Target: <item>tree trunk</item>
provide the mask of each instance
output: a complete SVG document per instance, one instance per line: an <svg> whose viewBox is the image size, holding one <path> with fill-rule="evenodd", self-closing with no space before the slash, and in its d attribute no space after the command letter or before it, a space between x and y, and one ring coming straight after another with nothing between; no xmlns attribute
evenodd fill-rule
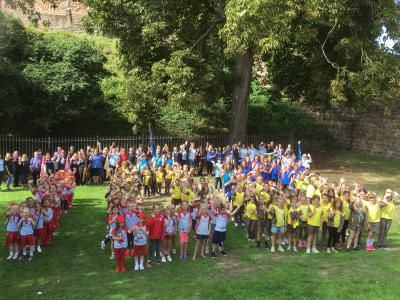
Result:
<svg viewBox="0 0 400 300"><path fill-rule="evenodd" d="M250 48L246 53L242 54L236 58L235 73L235 84L233 94L231 112L230 131L229 140L230 144L241 141L244 142L246 138L247 132L248 115L249 105L250 84L254 57L253 51Z"/></svg>

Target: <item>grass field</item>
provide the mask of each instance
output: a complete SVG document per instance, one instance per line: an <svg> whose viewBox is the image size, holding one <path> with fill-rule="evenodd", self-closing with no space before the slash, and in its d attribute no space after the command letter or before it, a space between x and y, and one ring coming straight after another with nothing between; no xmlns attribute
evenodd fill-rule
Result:
<svg viewBox="0 0 400 300"><path fill-rule="evenodd" d="M399 299L400 291L400 222L396 220L389 235L390 249L371 252L307 255L302 251L298 253L272 254L265 250L256 249L253 244L246 242L244 229L236 230L230 226L227 237L226 248L228 256L223 257L199 259L193 262L176 260L138 272L133 272L133 258L126 259L130 270L125 273L114 273L115 262L109 260L109 251L100 250L99 243L106 231L105 222L105 207L104 194L107 187L78 187L76 191L74 206L69 215L61 219L62 226L56 233L55 242L40 255L36 255L32 261L5 261L8 251L2 247L0 251L0 299L126 299L130 298L141 299L156 297L160 299L226 299L230 298L239 299L343 299ZM322 175L336 180L343 176L349 181L363 181L368 188L381 194L387 186L398 190L400 178L400 161L378 159L370 156L358 156L350 154L338 154L325 161L318 161L317 166ZM26 190L0 194L0 207L1 211L11 201L20 200L29 195ZM1 236L4 236L4 225L0 231ZM399 208L396 217L400 217Z"/></svg>

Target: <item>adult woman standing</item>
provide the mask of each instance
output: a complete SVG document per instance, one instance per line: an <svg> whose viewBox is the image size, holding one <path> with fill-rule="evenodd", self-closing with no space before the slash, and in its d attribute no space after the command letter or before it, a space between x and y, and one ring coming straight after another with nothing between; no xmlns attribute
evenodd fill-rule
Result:
<svg viewBox="0 0 400 300"><path fill-rule="evenodd" d="M100 152L99 154L99 148L95 148L89 159L90 161L90 168L91 174L93 181L94 184L99 184L99 181L101 174L103 166L103 156Z"/></svg>
<svg viewBox="0 0 400 300"><path fill-rule="evenodd" d="M14 172L15 174L14 166L12 160L11 154L10 153L6 153L4 161L5 161L4 163L5 175L7 176L6 187L6 191L11 191L11 190L10 186L14 179Z"/></svg>

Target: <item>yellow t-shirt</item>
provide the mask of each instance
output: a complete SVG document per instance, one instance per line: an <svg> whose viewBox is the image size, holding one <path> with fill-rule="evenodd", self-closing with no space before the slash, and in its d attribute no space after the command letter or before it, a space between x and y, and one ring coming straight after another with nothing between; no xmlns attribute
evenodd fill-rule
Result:
<svg viewBox="0 0 400 300"><path fill-rule="evenodd" d="M305 221L309 220L308 219L308 214L307 216L309 206L307 205L300 205L299 208L301 212L300 220Z"/></svg>
<svg viewBox="0 0 400 300"><path fill-rule="evenodd" d="M303 180L297 179L295 181L295 187L299 190L301 190L303 186Z"/></svg>
<svg viewBox="0 0 400 300"><path fill-rule="evenodd" d="M351 209L350 211L349 203L347 201L343 200L342 202L343 210L344 220L348 220L350 219Z"/></svg>
<svg viewBox="0 0 400 300"><path fill-rule="evenodd" d="M308 225L317 226L319 227L321 224L321 219L323 210L322 207L317 207L317 208L312 205L310 205L309 208L313 214L311 217L308 217Z"/></svg>
<svg viewBox="0 0 400 300"><path fill-rule="evenodd" d="M321 201L320 206L321 208L322 206L323 214L323 222L327 222L328 220L328 212L331 207L331 204L329 203L326 204Z"/></svg>
<svg viewBox="0 0 400 300"><path fill-rule="evenodd" d="M293 221L291 216L293 211L297 213L297 216L300 211L301 211L300 208L295 208L294 210L291 206L287 214L287 224L291 225L294 227L292 228L297 228L299 225L299 219L297 218L294 220Z"/></svg>
<svg viewBox="0 0 400 300"><path fill-rule="evenodd" d="M365 204L368 210L367 219L367 221L371 223L375 223L380 222L381 210L378 204L379 203L373 204L370 202L366 202Z"/></svg>
<svg viewBox="0 0 400 300"><path fill-rule="evenodd" d="M172 180L173 173L174 172L170 170L166 170L166 177L168 180Z"/></svg>
<svg viewBox="0 0 400 300"><path fill-rule="evenodd" d="M387 202L386 206L385 206L379 210L381 210L381 216L379 217L386 219L394 219L395 205L394 206L393 202Z"/></svg>
<svg viewBox="0 0 400 300"><path fill-rule="evenodd" d="M280 208L276 206L275 208L275 212L276 224L273 224L277 227L280 227L285 225L285 217L286 213L284 208Z"/></svg>
<svg viewBox="0 0 400 300"><path fill-rule="evenodd" d="M175 185L174 185L172 189L172 198L175 199L181 199L182 193L181 188Z"/></svg>
<svg viewBox="0 0 400 300"><path fill-rule="evenodd" d="M268 202L269 201L271 196L270 195L270 194L264 191L263 191L259 194L262 195L264 197L266 202Z"/></svg>
<svg viewBox="0 0 400 300"><path fill-rule="evenodd" d="M236 190L235 195L235 197L233 203L236 206L238 206L242 204L244 200L244 192L237 192Z"/></svg>
<svg viewBox="0 0 400 300"><path fill-rule="evenodd" d="M271 211L271 210L276 208L276 205L272 204L269 206L270 211ZM272 220L273 217L271 213L269 212L268 213L268 217L267 215L268 219Z"/></svg>
<svg viewBox="0 0 400 300"><path fill-rule="evenodd" d="M143 184L147 186L148 184L149 186L149 183L151 176L150 172L146 171L143 174Z"/></svg>
<svg viewBox="0 0 400 300"><path fill-rule="evenodd" d="M261 184L256 183L256 193L259 194L260 194L260 192L263 187Z"/></svg>
<svg viewBox="0 0 400 300"><path fill-rule="evenodd" d="M156 182L159 183L164 183L164 176L163 172L157 172L156 175Z"/></svg>
<svg viewBox="0 0 400 300"><path fill-rule="evenodd" d="M250 219L251 220L257 220L257 209L255 204L250 202L249 202L246 207L246 217Z"/></svg>
<svg viewBox="0 0 400 300"><path fill-rule="evenodd" d="M342 214L340 211L336 211L336 213L333 219L333 227L335 228L339 228ZM333 214L333 212L334 212L332 208L329 208L330 213Z"/></svg>

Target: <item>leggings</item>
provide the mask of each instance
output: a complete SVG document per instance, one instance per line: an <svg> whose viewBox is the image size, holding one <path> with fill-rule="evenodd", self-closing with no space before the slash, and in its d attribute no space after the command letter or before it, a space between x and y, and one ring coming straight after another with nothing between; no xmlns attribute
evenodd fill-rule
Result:
<svg viewBox="0 0 400 300"><path fill-rule="evenodd" d="M156 256L156 260L159 264L160 260L160 239L150 239L148 251L147 256L148 262L151 262L155 250Z"/></svg>
<svg viewBox="0 0 400 300"><path fill-rule="evenodd" d="M168 194L170 193L171 181L173 180L169 179L166 179L165 184L165 193Z"/></svg>
<svg viewBox="0 0 400 300"><path fill-rule="evenodd" d="M219 189L222 189L222 181L221 177L215 177L215 189L218 189L219 186Z"/></svg>
<svg viewBox="0 0 400 300"><path fill-rule="evenodd" d="M149 185L144 185L144 196L150 196L150 189Z"/></svg>
<svg viewBox="0 0 400 300"><path fill-rule="evenodd" d="M378 240L378 245L380 246L384 246L386 245L387 237L389 230L391 226L392 220L390 219L381 218L380 224L380 228Z"/></svg>
<svg viewBox="0 0 400 300"><path fill-rule="evenodd" d="M257 228L257 220L248 219L247 223L247 227L248 239L254 240L256 238Z"/></svg>
<svg viewBox="0 0 400 300"><path fill-rule="evenodd" d="M1 190L1 185L3 180L4 174L4 172L2 171L0 171L0 188Z"/></svg>
<svg viewBox="0 0 400 300"><path fill-rule="evenodd" d="M160 195L161 195L162 185L162 183L156 183L156 193Z"/></svg>
<svg viewBox="0 0 400 300"><path fill-rule="evenodd" d="M328 223L324 221L322 224L321 242L320 244L321 246L325 245L326 241L326 237L328 229L327 224Z"/></svg>
<svg viewBox="0 0 400 300"><path fill-rule="evenodd" d="M336 243L340 242L339 241L339 235L338 228L332 227L328 227L327 226L329 235L328 238L327 247L330 248L335 247Z"/></svg>
<svg viewBox="0 0 400 300"><path fill-rule="evenodd" d="M263 233L264 235L264 240L267 241L268 233L268 228L267 219L261 219L257 221L257 241L261 241L261 237Z"/></svg>
<svg viewBox="0 0 400 300"><path fill-rule="evenodd" d="M128 233L127 236L128 245L128 249L131 250L133 249L134 236L133 233Z"/></svg>
<svg viewBox="0 0 400 300"><path fill-rule="evenodd" d="M243 223L243 213L244 211L243 204L239 209L234 216L234 219L235 223L239 223L239 224ZM237 206L234 206L233 209L235 210Z"/></svg>
<svg viewBox="0 0 400 300"><path fill-rule="evenodd" d="M306 241L308 237L307 230L307 221L304 221L300 220L299 223L299 240L301 240Z"/></svg>
<svg viewBox="0 0 400 300"><path fill-rule="evenodd" d="M125 256L126 248L116 248L118 249L114 249L115 253L115 257L117 266L117 268L124 270L125 270Z"/></svg>
<svg viewBox="0 0 400 300"><path fill-rule="evenodd" d="M212 174L213 166L212 161L208 161L206 162L207 170L207 174L210 175Z"/></svg>
<svg viewBox="0 0 400 300"><path fill-rule="evenodd" d="M344 220L342 231L340 232L341 242L344 243L345 243L346 239L346 234L347 228L349 224L349 220Z"/></svg>
<svg viewBox="0 0 400 300"><path fill-rule="evenodd" d="M62 211L67 211L69 207L68 208L68 204L67 199L62 199L61 202L61 207Z"/></svg>

